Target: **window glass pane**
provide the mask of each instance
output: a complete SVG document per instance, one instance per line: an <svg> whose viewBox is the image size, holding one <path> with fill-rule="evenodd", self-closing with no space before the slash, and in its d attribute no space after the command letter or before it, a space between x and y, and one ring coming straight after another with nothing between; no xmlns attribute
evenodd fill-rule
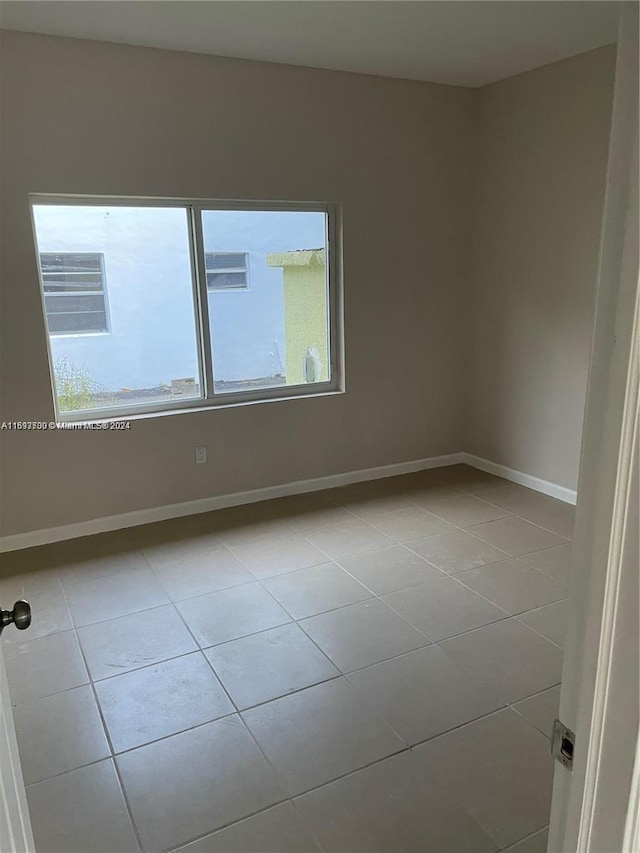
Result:
<svg viewBox="0 0 640 853"><path fill-rule="evenodd" d="M242 272L225 272L223 273L207 273L207 287L214 288L247 287L246 273Z"/></svg>
<svg viewBox="0 0 640 853"><path fill-rule="evenodd" d="M38 248L40 256L56 393L60 412L109 407L124 407L202 396L198 356L188 220L185 207L161 207L35 204L33 208Z"/></svg>
<svg viewBox="0 0 640 853"><path fill-rule="evenodd" d="M95 253L74 253L70 254L56 253L41 253L41 262L43 272L52 271L59 272L83 272L100 271L101 267L100 255Z"/></svg>
<svg viewBox="0 0 640 853"><path fill-rule="evenodd" d="M74 334L78 332L101 332L106 331L106 317L104 311L96 311L98 312L76 313L66 313L62 312L50 314L48 318L50 332L62 334Z"/></svg>
<svg viewBox="0 0 640 853"><path fill-rule="evenodd" d="M318 383L330 381L327 267L326 213L321 212L208 210L201 213L205 253L244 255L249 269L249 288L219 289L216 282L208 289L208 301L215 393L244 392L262 388Z"/></svg>
<svg viewBox="0 0 640 853"><path fill-rule="evenodd" d="M101 291L103 288L102 276L97 274L81 273L83 274L55 274L43 273L43 283L45 292L54 291L67 291L71 292L81 290Z"/></svg>
<svg viewBox="0 0 640 853"><path fill-rule="evenodd" d="M81 312L94 312L98 311L105 315L104 304L104 299L101 294L95 295L78 295L72 294L56 295L45 293L45 301L47 316L50 318L52 314L58 313Z"/></svg>
<svg viewBox="0 0 640 853"><path fill-rule="evenodd" d="M245 269L246 265L246 255L243 253L206 253L206 266L208 270L222 270Z"/></svg>

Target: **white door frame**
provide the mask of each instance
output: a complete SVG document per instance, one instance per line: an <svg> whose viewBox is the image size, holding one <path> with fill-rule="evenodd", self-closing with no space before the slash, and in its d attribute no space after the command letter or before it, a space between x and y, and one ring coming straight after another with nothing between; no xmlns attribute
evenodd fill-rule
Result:
<svg viewBox="0 0 640 853"><path fill-rule="evenodd" d="M637 456L638 387L640 382L640 347L638 262L638 3L621 3L621 12L605 207L601 239L595 322L583 436L569 611L559 719L576 733L573 773L556 763L548 850L557 853L634 853L640 849L638 796L640 792L640 758L637 727L627 751L636 758L633 776L608 776L606 784L615 786L617 796L627 814L626 826L606 827L603 744L615 730L615 691L614 654L622 653L615 644L620 608L619 591L629 572L638 572L637 562L627 559L639 531L636 496ZM639 656L632 632L624 654ZM603 837L611 838L608 849L602 850ZM638 703L638 697L632 694L628 701Z"/></svg>
<svg viewBox="0 0 640 853"><path fill-rule="evenodd" d="M19 757L3 654L0 645L0 850L7 853L34 853L35 850L23 778ZM6 630L14 630L12 625ZM5 603L4 607L11 606Z"/></svg>

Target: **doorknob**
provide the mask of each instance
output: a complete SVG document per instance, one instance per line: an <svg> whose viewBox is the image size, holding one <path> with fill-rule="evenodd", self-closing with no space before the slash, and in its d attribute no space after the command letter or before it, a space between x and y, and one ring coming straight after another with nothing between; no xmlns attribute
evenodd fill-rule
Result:
<svg viewBox="0 0 640 853"><path fill-rule="evenodd" d="M18 630L25 630L31 625L31 608L29 604L26 600L19 600L14 603L13 610L0 610L0 634L7 625L13 623Z"/></svg>

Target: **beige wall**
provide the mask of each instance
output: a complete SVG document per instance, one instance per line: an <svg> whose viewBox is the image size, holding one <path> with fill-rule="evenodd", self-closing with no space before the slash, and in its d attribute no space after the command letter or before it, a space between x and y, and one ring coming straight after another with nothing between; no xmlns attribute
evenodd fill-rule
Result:
<svg viewBox="0 0 640 853"><path fill-rule="evenodd" d="M344 214L346 385L344 395L136 420L129 432L0 433L0 535L10 535L130 511L463 450L570 488L575 487L588 363L599 227L602 208L615 51L607 47L476 90L77 40L4 32L1 36L2 196L0 206L2 420L52 420L53 410L27 196L29 192L318 200L341 203ZM195 466L193 448L208 445L208 465Z"/></svg>
<svg viewBox="0 0 640 853"><path fill-rule="evenodd" d="M461 450L463 417L463 357L458 330L463 306L473 91L452 87L241 61L95 42L13 33L2 33L1 369L3 403L0 420L52 420L53 411L27 194L34 192L333 201L344 205L346 395L266 404L134 421L130 432L0 433L2 473L1 534L14 534L108 515ZM208 445L208 465L194 465L194 446Z"/></svg>
<svg viewBox="0 0 640 853"><path fill-rule="evenodd" d="M603 206L615 56L615 48L606 47L481 88L475 101L476 174L471 264L469 380L466 451L571 489L576 487L592 327L599 232Z"/></svg>

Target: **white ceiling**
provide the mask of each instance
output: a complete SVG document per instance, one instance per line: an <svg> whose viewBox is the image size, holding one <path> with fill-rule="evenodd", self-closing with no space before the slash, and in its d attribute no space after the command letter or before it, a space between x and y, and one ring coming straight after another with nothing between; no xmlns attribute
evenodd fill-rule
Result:
<svg viewBox="0 0 640 853"><path fill-rule="evenodd" d="M568 0L419 0L410 3L405 0L259 0L200 0L157 0L61 2L52 0L5 0L0 3L0 24L2 28L179 50L476 87L616 41L619 4L613 0Z"/></svg>

